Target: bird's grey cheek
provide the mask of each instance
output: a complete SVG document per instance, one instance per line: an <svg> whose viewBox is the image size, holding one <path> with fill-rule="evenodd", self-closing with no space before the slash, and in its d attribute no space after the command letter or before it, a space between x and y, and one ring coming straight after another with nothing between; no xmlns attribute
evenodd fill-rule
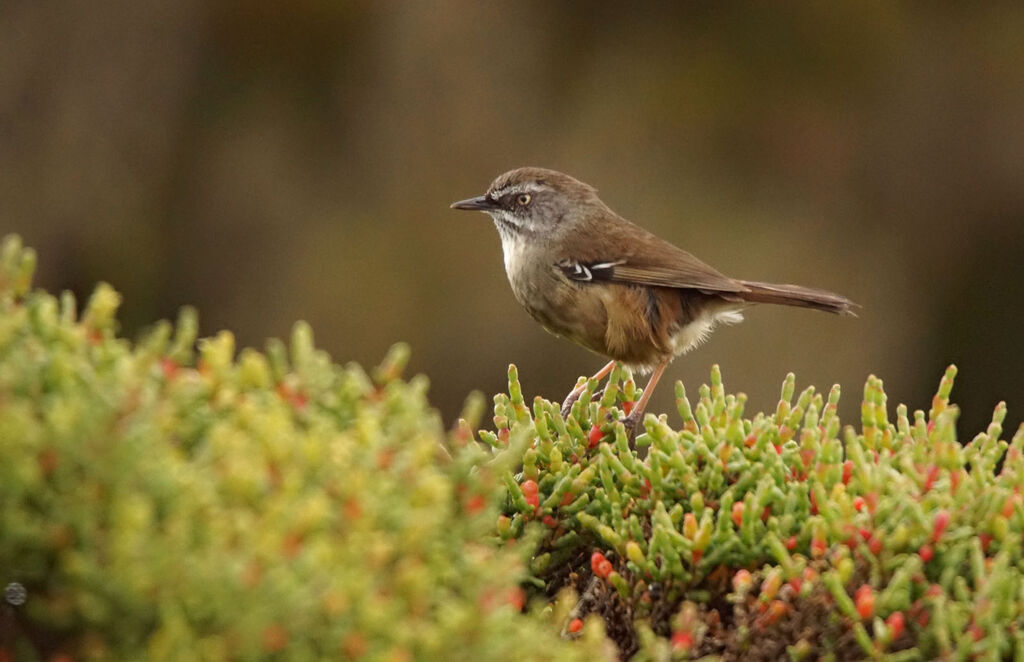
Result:
<svg viewBox="0 0 1024 662"><path fill-rule="evenodd" d="M553 224L557 224L561 222L565 216L566 210L562 205L548 203L548 204L543 205L542 209L540 210L544 218L550 219Z"/></svg>
<svg viewBox="0 0 1024 662"><path fill-rule="evenodd" d="M525 223L527 231L534 233L542 232L549 228L549 224L545 221L541 219L545 217L539 216L535 213L526 219L526 223Z"/></svg>

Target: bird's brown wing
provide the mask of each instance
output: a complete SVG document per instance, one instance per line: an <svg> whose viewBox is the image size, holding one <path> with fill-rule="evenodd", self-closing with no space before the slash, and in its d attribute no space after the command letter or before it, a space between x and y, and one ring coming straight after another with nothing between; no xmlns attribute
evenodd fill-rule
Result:
<svg viewBox="0 0 1024 662"><path fill-rule="evenodd" d="M708 293L741 293L750 290L742 282L729 278L685 251L632 224L626 226L618 225L604 236L608 240L598 247L592 244L577 255L562 261L558 265L569 279L584 281L606 281L675 288L693 289Z"/></svg>

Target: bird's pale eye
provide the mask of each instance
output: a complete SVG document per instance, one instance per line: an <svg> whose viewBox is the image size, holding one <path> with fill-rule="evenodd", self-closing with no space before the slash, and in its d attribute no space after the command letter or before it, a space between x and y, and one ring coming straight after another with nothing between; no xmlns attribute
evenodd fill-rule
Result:
<svg viewBox="0 0 1024 662"><path fill-rule="evenodd" d="M526 206L531 202L532 198L530 194L522 193L517 196L516 201L519 206Z"/></svg>

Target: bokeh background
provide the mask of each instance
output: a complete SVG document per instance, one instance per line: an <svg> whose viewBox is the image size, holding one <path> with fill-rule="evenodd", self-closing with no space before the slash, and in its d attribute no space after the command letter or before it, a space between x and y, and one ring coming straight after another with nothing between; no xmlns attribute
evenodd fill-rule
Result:
<svg viewBox="0 0 1024 662"><path fill-rule="evenodd" d="M374 364L395 340L409 341L414 349L413 369L430 375L433 400L450 421L471 389L501 390L508 362L518 363L527 393L561 398L580 374L596 371L602 360L545 334L515 303L505 281L497 235L486 217L448 210L449 202L483 192L494 175L521 164L559 168L597 186L610 206L733 276L826 287L863 304L858 320L766 307L750 311L744 325L719 330L705 346L672 365L669 376L696 387L719 362L729 388L749 393L748 411L774 407L780 382L793 369L800 385L842 383L846 418L857 419L860 390L869 372L884 378L891 400L926 409L944 366L955 361L961 370L954 398L964 407L962 435L981 430L997 400L1007 399L1014 428L1024 408L1024 3L664 3L642 9L624 2L391 2L190 0L4 1L0 10L0 233L17 232L40 251L39 285L86 296L98 280L109 281L126 296L121 318L129 336L187 303L199 307L204 334L229 327L243 345L261 346L267 336L285 336L296 319L307 319L336 360ZM651 411L671 409L671 386L662 386Z"/></svg>

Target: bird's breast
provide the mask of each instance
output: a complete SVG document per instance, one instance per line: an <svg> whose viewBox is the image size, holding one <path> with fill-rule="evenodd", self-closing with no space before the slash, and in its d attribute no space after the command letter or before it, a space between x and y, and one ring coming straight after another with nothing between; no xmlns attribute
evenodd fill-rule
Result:
<svg viewBox="0 0 1024 662"><path fill-rule="evenodd" d="M551 332L600 352L598 336L602 335L606 321L603 306L595 291L568 280L555 266L555 260L550 258L544 246L530 245L520 236L502 234L502 241L505 268L514 296L530 315Z"/></svg>

